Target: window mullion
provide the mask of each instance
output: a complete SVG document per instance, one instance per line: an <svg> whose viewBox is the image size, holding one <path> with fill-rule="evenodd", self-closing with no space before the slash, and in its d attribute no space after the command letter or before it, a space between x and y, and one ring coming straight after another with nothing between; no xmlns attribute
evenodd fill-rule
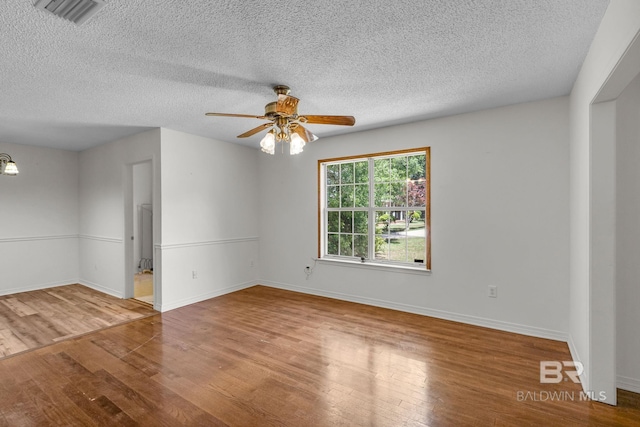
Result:
<svg viewBox="0 0 640 427"><path fill-rule="evenodd" d="M320 207L319 206L320 215L322 218L322 222L319 228L319 244L318 246L319 256L325 256L328 252L328 224L327 181L326 164L322 164L320 169L319 178L319 188L322 188L319 199Z"/></svg>
<svg viewBox="0 0 640 427"><path fill-rule="evenodd" d="M368 219L369 217L368 226L368 239L369 243L368 248L368 256L369 260L375 260L375 226L376 228L375 219L375 211L374 206L375 196L374 191L375 187L374 178L374 162L373 158L368 158L367 161L368 161L369 189L369 198Z"/></svg>

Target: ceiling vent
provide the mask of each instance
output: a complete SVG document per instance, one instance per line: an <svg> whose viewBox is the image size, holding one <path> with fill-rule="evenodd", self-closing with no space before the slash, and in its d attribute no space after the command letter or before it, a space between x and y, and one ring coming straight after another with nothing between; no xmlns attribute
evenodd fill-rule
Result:
<svg viewBox="0 0 640 427"><path fill-rule="evenodd" d="M78 25L80 25L87 21L92 17L106 4L104 0L37 0L34 6L39 9L43 10L70 21Z"/></svg>

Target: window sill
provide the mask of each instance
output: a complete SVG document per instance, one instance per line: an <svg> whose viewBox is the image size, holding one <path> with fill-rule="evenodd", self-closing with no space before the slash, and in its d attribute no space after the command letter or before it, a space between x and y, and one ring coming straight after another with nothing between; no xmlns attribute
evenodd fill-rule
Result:
<svg viewBox="0 0 640 427"><path fill-rule="evenodd" d="M431 275L431 270L427 270L425 266L415 267L407 265L393 265L373 262L371 261L363 262L332 258L319 258L316 262L337 265L344 267L369 269L374 270L421 275Z"/></svg>

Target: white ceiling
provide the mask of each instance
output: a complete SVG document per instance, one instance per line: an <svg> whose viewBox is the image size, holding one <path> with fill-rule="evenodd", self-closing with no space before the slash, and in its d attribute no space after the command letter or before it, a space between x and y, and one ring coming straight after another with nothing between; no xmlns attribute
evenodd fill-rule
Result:
<svg viewBox="0 0 640 427"><path fill-rule="evenodd" d="M36 0L3 0L0 18L0 141L14 143L80 150L157 126L257 147L262 134L240 141L235 136L262 123L256 119L205 117L207 111L261 115L265 104L276 99L271 89L274 84L290 85L292 95L300 98L300 114L355 115L356 126L307 125L320 137L569 94L609 0L421 0L412 1L354 0L347 2L331 0L302 1L168 0L112 0L92 19L81 27L32 7Z"/></svg>

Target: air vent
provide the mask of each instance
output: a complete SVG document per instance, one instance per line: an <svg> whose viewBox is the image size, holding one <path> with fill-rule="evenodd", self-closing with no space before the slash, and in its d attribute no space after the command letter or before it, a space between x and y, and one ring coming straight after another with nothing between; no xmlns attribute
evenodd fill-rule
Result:
<svg viewBox="0 0 640 427"><path fill-rule="evenodd" d="M37 0L34 6L39 9L43 10L70 21L78 25L80 25L87 21L92 17L106 4L104 0Z"/></svg>

